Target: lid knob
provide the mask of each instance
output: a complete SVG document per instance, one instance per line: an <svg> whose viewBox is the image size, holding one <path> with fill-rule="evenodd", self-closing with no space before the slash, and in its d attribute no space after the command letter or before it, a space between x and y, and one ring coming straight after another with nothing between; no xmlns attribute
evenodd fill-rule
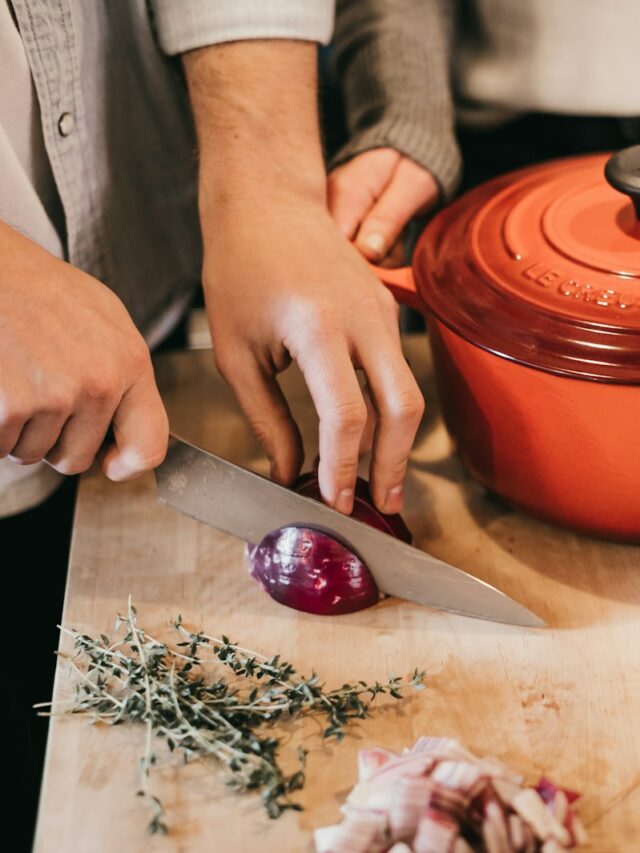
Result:
<svg viewBox="0 0 640 853"><path fill-rule="evenodd" d="M622 150L611 156L605 165L605 177L613 188L629 196L634 206L637 218L640 222L640 144Z"/></svg>

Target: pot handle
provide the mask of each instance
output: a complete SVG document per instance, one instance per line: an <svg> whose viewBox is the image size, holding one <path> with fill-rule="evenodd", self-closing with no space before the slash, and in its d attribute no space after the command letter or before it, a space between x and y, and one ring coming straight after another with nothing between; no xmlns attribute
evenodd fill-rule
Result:
<svg viewBox="0 0 640 853"><path fill-rule="evenodd" d="M413 271L411 267L392 268L383 268L369 263L369 267L376 276L387 288L399 303L407 306L421 313L424 313L424 304L418 293L414 276Z"/></svg>
<svg viewBox="0 0 640 853"><path fill-rule="evenodd" d="M620 192L627 194L633 203L638 221L640 222L640 144L622 150L610 157L605 166L605 176L611 186Z"/></svg>

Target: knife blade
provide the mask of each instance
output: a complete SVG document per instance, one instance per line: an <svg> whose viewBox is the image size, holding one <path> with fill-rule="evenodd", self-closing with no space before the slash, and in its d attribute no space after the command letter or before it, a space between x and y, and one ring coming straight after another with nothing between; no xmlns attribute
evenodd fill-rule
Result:
<svg viewBox="0 0 640 853"><path fill-rule="evenodd" d="M340 540L364 562L381 590L391 595L435 608L481 619L528 627L543 627L545 623L525 607L487 583L391 536L334 510L318 501L298 494L259 475L173 436L165 460L155 471L160 501L199 521L251 543L259 543L267 533L284 526L305 526L320 530Z"/></svg>

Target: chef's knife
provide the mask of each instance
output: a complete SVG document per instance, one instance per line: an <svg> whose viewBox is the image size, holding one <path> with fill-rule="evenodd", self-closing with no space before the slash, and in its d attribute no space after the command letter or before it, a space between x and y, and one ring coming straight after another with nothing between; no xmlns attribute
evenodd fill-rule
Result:
<svg viewBox="0 0 640 853"><path fill-rule="evenodd" d="M478 618L528 627L542 627L545 623L523 606L488 584L389 535L336 511L316 500L300 495L265 478L177 438L173 437L165 461L156 470L159 500L191 517L248 542L259 543L267 533L284 526L304 526L322 530L340 540L361 558L371 572L379 588L386 593L436 608Z"/></svg>

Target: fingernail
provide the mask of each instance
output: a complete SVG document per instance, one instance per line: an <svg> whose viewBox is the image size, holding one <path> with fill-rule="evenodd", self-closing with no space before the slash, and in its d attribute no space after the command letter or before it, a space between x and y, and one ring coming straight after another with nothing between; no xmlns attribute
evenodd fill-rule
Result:
<svg viewBox="0 0 640 853"><path fill-rule="evenodd" d="M108 478L114 481L124 481L134 477L142 472L144 467L141 459L137 451L132 448L126 448L121 452L109 463L106 473Z"/></svg>
<svg viewBox="0 0 640 853"><path fill-rule="evenodd" d="M391 489L387 494L383 504L382 511L387 514L399 513L402 509L403 501L403 486L399 485Z"/></svg>
<svg viewBox="0 0 640 853"><path fill-rule="evenodd" d="M386 249L386 240L381 234L372 233L357 241L362 245L362 246L370 250L373 255L380 258L384 256Z"/></svg>
<svg viewBox="0 0 640 853"><path fill-rule="evenodd" d="M339 493L334 505L334 509L344 514L348 514L351 512L353 503L354 493L353 489L344 489Z"/></svg>

